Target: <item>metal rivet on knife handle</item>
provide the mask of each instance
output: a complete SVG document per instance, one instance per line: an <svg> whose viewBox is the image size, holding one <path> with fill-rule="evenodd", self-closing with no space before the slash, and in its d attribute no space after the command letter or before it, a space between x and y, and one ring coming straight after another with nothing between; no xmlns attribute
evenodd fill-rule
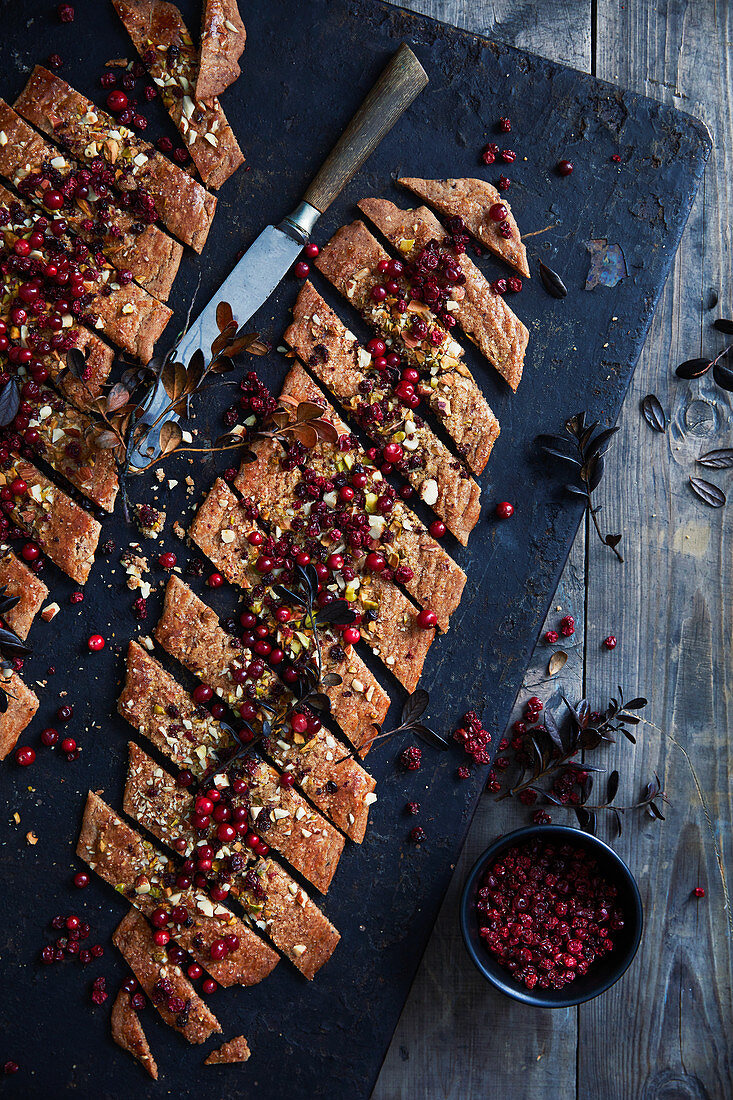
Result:
<svg viewBox="0 0 733 1100"><path fill-rule="evenodd" d="M304 200L321 213L325 211L346 184L358 170L428 82L428 76L411 49L403 43L382 73L324 163L304 195Z"/></svg>

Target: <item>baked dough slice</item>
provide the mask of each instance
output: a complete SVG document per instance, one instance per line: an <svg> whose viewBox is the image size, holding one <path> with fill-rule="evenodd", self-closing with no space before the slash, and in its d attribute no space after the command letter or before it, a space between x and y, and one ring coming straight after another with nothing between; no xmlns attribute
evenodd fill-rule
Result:
<svg viewBox="0 0 733 1100"><path fill-rule="evenodd" d="M403 177L397 181L447 217L460 217L470 233L490 250L526 277L530 277L526 249L521 239L521 235L509 204L493 185L484 180L471 178L434 180ZM498 203L503 204L507 210L506 223L512 234L507 237L502 236L501 225L490 217L490 208Z"/></svg>
<svg viewBox="0 0 733 1100"><path fill-rule="evenodd" d="M222 1064L229 1064L246 1062L249 1058L251 1053L245 1036L239 1036L224 1044L219 1048L211 1053L205 1061L205 1065Z"/></svg>
<svg viewBox="0 0 733 1100"><path fill-rule="evenodd" d="M507 304L503 296L494 292L489 283L467 254L450 251L451 258L460 268L465 280L464 285L453 287L451 293L451 313L463 330L515 391L522 377L524 359L529 337L528 330ZM410 261L432 241L442 242L445 236L443 226L425 205L413 210L403 210L387 200L366 197L357 206L374 224L404 259Z"/></svg>
<svg viewBox="0 0 733 1100"><path fill-rule="evenodd" d="M158 1080L158 1068L152 1054L137 1013L131 1003L130 994L120 989L113 1005L111 1015L111 1031L114 1042L135 1057L153 1080Z"/></svg>
<svg viewBox="0 0 733 1100"><path fill-rule="evenodd" d="M244 161L244 157L223 111L216 98L210 97L204 102L194 94L199 72L199 55L178 8L164 0L113 0L114 6L156 86L169 114L179 131L199 174L206 185L218 189Z"/></svg>
<svg viewBox="0 0 733 1100"><path fill-rule="evenodd" d="M206 0L202 14L198 76L196 84L196 99L206 102L219 95L239 77L241 70L238 62L244 50L246 39L246 31L235 0Z"/></svg>

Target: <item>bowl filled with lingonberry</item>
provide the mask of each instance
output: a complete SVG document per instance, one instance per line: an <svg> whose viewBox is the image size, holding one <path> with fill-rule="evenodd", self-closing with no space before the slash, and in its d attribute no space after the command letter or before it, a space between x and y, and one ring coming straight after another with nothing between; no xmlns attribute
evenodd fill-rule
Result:
<svg viewBox="0 0 733 1100"><path fill-rule="evenodd" d="M630 869L610 847L596 837L566 826L548 825L523 828L501 837L483 853L472 869L463 890L460 908L461 931L469 954L480 972L497 988L514 999L540 1007L566 1007L588 1001L609 989L625 972L635 956L642 935L643 915L639 890Z"/></svg>

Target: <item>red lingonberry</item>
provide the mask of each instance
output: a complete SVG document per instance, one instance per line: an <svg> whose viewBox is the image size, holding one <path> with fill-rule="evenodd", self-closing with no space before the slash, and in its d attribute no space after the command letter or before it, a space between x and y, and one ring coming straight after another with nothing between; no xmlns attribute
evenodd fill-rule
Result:
<svg viewBox="0 0 733 1100"><path fill-rule="evenodd" d="M693 896L696 898L705 898L706 894L705 888L699 886L693 889Z"/></svg>
<svg viewBox="0 0 733 1100"><path fill-rule="evenodd" d="M514 515L514 507L510 502L506 501L497 504L495 510L496 518L503 519L507 519Z"/></svg>
<svg viewBox="0 0 733 1100"><path fill-rule="evenodd" d="M605 638L603 644L606 649L611 650L615 649L617 644L617 640L615 636L611 635Z"/></svg>
<svg viewBox="0 0 733 1100"><path fill-rule="evenodd" d="M420 811L420 804L416 801L408 801L406 804L406 811L411 815L417 815Z"/></svg>
<svg viewBox="0 0 733 1100"><path fill-rule="evenodd" d="M572 174L574 166L571 161L565 159L558 161L557 167L557 171L560 176L565 177Z"/></svg>
<svg viewBox="0 0 733 1100"><path fill-rule="evenodd" d="M415 843L420 843L426 839L426 834L424 830L421 826L415 826L410 830L409 839Z"/></svg>
<svg viewBox="0 0 733 1100"><path fill-rule="evenodd" d="M558 633L553 630L547 630L544 635L544 640L549 644L554 644L558 641L559 637Z"/></svg>
<svg viewBox="0 0 733 1100"><path fill-rule="evenodd" d="M408 771L414 771L420 768L422 760L422 753L420 748L416 746L412 746L403 750L400 755L399 760L402 768Z"/></svg>

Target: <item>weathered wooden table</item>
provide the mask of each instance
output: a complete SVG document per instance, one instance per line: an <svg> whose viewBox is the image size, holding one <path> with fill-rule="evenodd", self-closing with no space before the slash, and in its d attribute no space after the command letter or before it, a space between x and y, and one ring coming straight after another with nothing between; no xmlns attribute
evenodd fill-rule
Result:
<svg viewBox="0 0 733 1100"><path fill-rule="evenodd" d="M577 618L576 649L561 674L566 694L604 704L618 686L651 699L636 747L618 745L607 757L620 771L622 788L635 792L656 769L670 801L665 824L634 816L615 846L638 876L646 911L646 931L635 964L612 992L578 1009L539 1012L514 1003L490 989L468 962L457 927L457 899L467 869L492 838L525 822L527 812L485 796L375 1090L374 1100L545 1100L685 1100L733 1097L733 1016L731 971L733 920L726 877L732 871L733 705L732 501L717 513L695 499L687 483L694 457L713 447L733 445L732 398L706 377L690 384L674 379L673 368L683 360L724 346L710 325L719 310L705 310L711 290L718 292L723 315L731 315L731 153L733 5L721 0L446 0L403 0L404 6L552 58L686 110L706 121L714 139L713 153L630 390L599 496L605 513L623 533L624 564L581 529L553 607L552 623L569 611ZM640 399L656 392L672 422L665 437L649 431L640 419ZM543 646L526 680L527 695L543 676L548 654ZM730 472L711 477L733 496ZM619 639L614 652L604 651L601 641L611 632ZM698 884L707 890L702 901L690 896Z"/></svg>

